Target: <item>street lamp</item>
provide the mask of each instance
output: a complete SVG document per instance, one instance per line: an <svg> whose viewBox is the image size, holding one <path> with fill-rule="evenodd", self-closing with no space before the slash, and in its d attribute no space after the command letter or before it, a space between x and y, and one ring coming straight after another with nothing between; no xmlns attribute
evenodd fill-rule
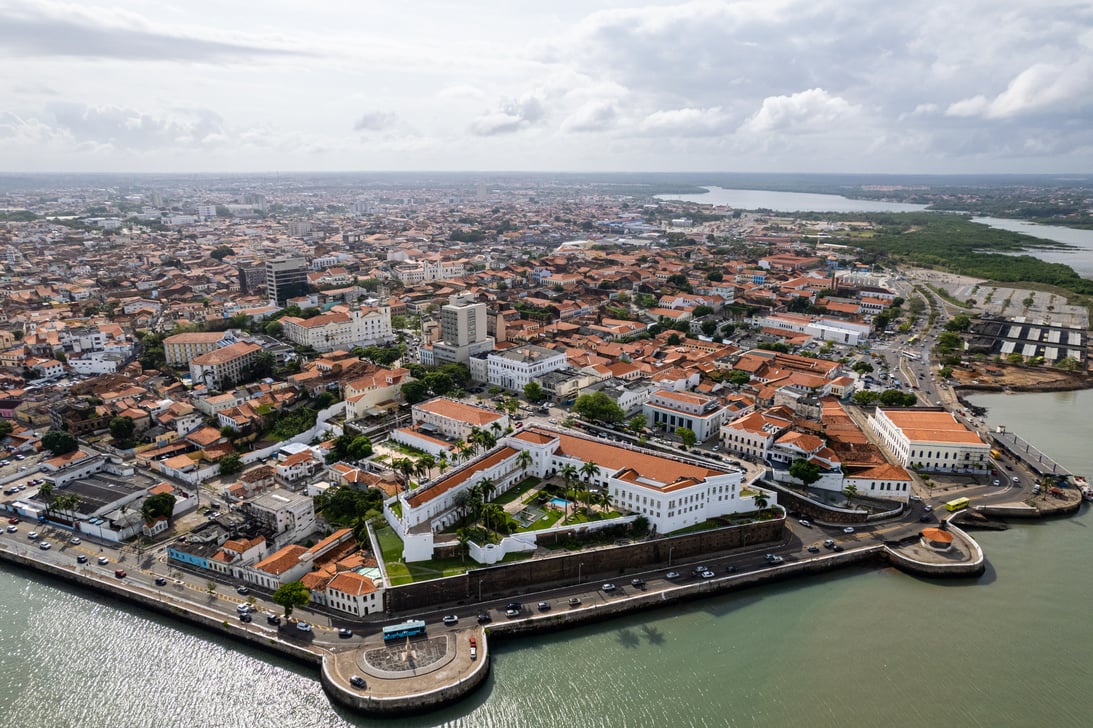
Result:
<svg viewBox="0 0 1093 728"><path fill-rule="evenodd" d="M582 580L582 575L583 563L579 563L578 568L578 584L580 584Z"/></svg>
<svg viewBox="0 0 1093 728"><path fill-rule="evenodd" d="M672 565L672 557L674 549L674 545L669 547L669 553L668 566L671 567Z"/></svg>

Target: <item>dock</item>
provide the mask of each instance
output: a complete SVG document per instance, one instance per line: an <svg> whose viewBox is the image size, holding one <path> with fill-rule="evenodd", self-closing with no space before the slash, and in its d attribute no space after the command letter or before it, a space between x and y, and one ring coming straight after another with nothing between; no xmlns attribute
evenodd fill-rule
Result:
<svg viewBox="0 0 1093 728"><path fill-rule="evenodd" d="M1068 478L1072 475L1069 470L1015 434L1002 428L988 433L992 443L992 447L997 447L1011 455L1040 476L1049 475L1060 478Z"/></svg>

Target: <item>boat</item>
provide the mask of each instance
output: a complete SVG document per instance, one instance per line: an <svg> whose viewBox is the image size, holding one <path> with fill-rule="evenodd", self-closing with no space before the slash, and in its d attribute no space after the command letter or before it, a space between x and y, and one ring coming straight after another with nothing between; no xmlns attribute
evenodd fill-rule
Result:
<svg viewBox="0 0 1093 728"><path fill-rule="evenodd" d="M1093 487L1090 486L1086 477L1082 476L1072 476L1073 483L1080 491L1084 500L1089 501L1093 501Z"/></svg>

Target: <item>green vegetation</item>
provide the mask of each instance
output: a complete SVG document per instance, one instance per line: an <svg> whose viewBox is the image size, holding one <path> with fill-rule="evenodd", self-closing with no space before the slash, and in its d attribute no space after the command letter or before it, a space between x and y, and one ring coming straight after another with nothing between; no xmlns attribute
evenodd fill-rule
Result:
<svg viewBox="0 0 1093 728"><path fill-rule="evenodd" d="M221 458L219 462L219 471L220 475L225 476L232 475L241 471L244 468L238 453L229 453Z"/></svg>
<svg viewBox="0 0 1093 728"><path fill-rule="evenodd" d="M799 458L793 461L789 467L788 471L791 476L801 481L806 487L819 480L821 476L819 467L810 461ZM764 506L760 507L757 501L757 506L761 511Z"/></svg>
<svg viewBox="0 0 1093 728"><path fill-rule="evenodd" d="M624 413L618 405L605 392L595 392L591 394L583 394L578 396L572 407L573 411L586 419L610 423L618 423L624 419Z"/></svg>
<svg viewBox="0 0 1093 728"><path fill-rule="evenodd" d="M54 455L61 455L73 452L78 448L78 442L74 437L66 432L58 430L49 430L42 438L42 446Z"/></svg>
<svg viewBox="0 0 1093 728"><path fill-rule="evenodd" d="M317 419L317 411L306 406L295 410L282 412L276 418L273 424L266 430L266 434L280 441L286 440L313 427Z"/></svg>
<svg viewBox="0 0 1093 728"><path fill-rule="evenodd" d="M310 602L311 592L299 580L281 585L271 596L271 600L284 608L284 617L290 617L294 608L306 606Z"/></svg>
<svg viewBox="0 0 1093 728"><path fill-rule="evenodd" d="M142 505L141 510L142 515L147 523L153 522L160 517L171 519L176 501L176 497L171 493L160 493L147 497Z"/></svg>

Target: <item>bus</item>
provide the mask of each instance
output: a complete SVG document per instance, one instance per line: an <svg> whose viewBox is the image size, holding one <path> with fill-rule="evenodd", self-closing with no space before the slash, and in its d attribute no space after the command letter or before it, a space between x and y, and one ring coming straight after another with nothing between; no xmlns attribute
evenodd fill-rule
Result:
<svg viewBox="0 0 1093 728"><path fill-rule="evenodd" d="M965 509L970 505L970 499L966 497L961 497L948 502L945 505L946 511L953 512Z"/></svg>
<svg viewBox="0 0 1093 728"><path fill-rule="evenodd" d="M383 629L383 637L384 641L389 641L426 634L426 623L421 620L408 620L402 623L385 627Z"/></svg>
<svg viewBox="0 0 1093 728"><path fill-rule="evenodd" d="M901 355L907 359L916 361L922 359L921 355L912 351L908 350L901 351Z"/></svg>

